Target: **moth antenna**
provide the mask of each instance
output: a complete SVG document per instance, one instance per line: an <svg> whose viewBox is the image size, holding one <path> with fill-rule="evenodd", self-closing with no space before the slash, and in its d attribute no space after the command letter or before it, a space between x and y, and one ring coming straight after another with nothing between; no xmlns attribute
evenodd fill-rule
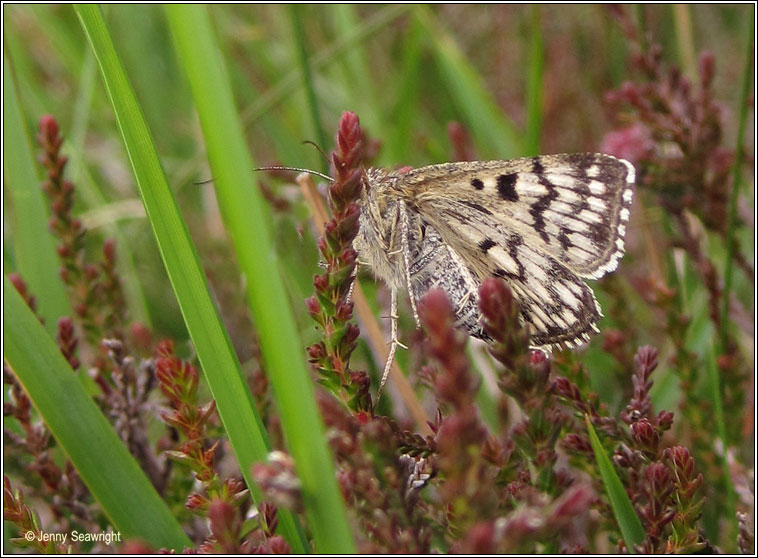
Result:
<svg viewBox="0 0 758 558"><path fill-rule="evenodd" d="M330 164L329 158L327 154L322 150L319 145L314 142L310 140L305 140L301 143L306 144L308 144L316 148L328 164Z"/></svg>
<svg viewBox="0 0 758 558"><path fill-rule="evenodd" d="M284 170L287 171L300 172L304 172L321 177L329 181L329 182L333 182L335 180L333 178L320 172L308 169L296 167L282 166L266 166L250 169L253 171ZM209 179L202 181L198 182L194 182L193 185L204 185L213 182L213 179Z"/></svg>
<svg viewBox="0 0 758 558"><path fill-rule="evenodd" d="M303 172L318 176L333 183L334 179L333 178L318 171L302 168L297 167L281 166L265 166L261 167L253 168L252 171L282 170L289 171Z"/></svg>

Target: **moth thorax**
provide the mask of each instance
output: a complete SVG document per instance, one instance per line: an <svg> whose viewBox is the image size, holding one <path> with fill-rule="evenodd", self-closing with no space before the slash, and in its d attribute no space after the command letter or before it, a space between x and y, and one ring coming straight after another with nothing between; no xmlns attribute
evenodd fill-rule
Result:
<svg viewBox="0 0 758 558"><path fill-rule="evenodd" d="M377 185L381 183L382 176L383 172L382 173L381 169L371 167L373 168L366 169L364 175L365 179L364 181L366 192L371 191L376 189Z"/></svg>

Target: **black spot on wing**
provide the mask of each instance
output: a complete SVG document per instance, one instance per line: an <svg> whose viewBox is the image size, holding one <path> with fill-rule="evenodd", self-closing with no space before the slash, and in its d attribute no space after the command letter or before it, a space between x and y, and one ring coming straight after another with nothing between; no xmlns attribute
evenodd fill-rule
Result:
<svg viewBox="0 0 758 558"><path fill-rule="evenodd" d="M567 332L566 330L560 327L553 323L548 323L545 327L546 338L560 338L564 336Z"/></svg>
<svg viewBox="0 0 758 558"><path fill-rule="evenodd" d="M483 181L477 178L473 178L471 182L472 186L477 190L482 190L484 187Z"/></svg>
<svg viewBox="0 0 758 558"><path fill-rule="evenodd" d="M518 192L517 194L515 186L517 179L517 174L512 173L510 174L500 175L497 179L497 189L501 198L507 201L515 202L519 200Z"/></svg>
<svg viewBox="0 0 758 558"><path fill-rule="evenodd" d="M496 245L496 243L492 240L488 238L480 242L478 246L482 252L486 253L490 250L489 249Z"/></svg>

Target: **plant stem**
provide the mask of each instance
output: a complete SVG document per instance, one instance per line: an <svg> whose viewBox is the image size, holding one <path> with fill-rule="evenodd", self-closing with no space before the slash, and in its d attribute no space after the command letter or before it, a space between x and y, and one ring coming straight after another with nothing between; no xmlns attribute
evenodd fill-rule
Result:
<svg viewBox="0 0 758 558"><path fill-rule="evenodd" d="M733 171L733 180L727 219L726 236L726 253L724 273L724 285L722 297L721 329L720 333L722 354L727 350L728 340L728 325L733 265L733 256L735 244L737 201L742 181L742 169L745 131L747 118L748 98L752 81L754 20L752 14L749 18L748 46L746 54L746 62L742 90L740 98L740 105L737 142Z"/></svg>

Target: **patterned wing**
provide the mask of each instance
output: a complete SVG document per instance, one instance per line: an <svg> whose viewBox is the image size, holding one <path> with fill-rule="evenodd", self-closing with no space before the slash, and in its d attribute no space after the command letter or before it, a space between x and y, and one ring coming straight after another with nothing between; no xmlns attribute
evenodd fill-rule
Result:
<svg viewBox="0 0 758 558"><path fill-rule="evenodd" d="M629 162L600 154L570 154L501 161L452 163L421 168L404 175L398 184L402 196L426 219L438 227L443 235L440 225L446 223L465 226L473 225L482 232L483 238L504 247L506 238L498 232L517 232L533 250L556 260L580 277L598 278L615 269L624 250L624 235L630 212L635 176L634 168Z"/></svg>
<svg viewBox="0 0 758 558"><path fill-rule="evenodd" d="M408 271L410 278L410 296L415 302L417 306L426 292L431 289L439 289L445 292L452 304L455 312L455 325L464 328L477 337L482 337L479 319L478 292L481 282L472 274L466 261L462 258L445 242L437 231L417 214L409 213L409 220L409 260Z"/></svg>
<svg viewBox="0 0 758 558"><path fill-rule="evenodd" d="M522 319L531 326L533 346L541 347L553 345L575 346L588 340L591 333L598 332L595 324L602 314L591 289L578 277L561 264L529 249L518 235L514 234L509 239L510 258L521 263L513 272L504 271L499 253L493 253L495 272L488 274L504 278L520 304ZM463 256L430 225L426 223L423 241L411 246L411 295L418 302L427 290L437 288L446 292L455 309L456 325L465 328L472 335L485 339L479 319L478 292L483 276L476 276L469 270L482 267L484 250ZM472 264L472 257L478 258L477 264Z"/></svg>
<svg viewBox="0 0 758 558"><path fill-rule="evenodd" d="M631 202L634 170L630 163L604 155L587 154L546 156L522 160L446 164L416 170L402 177L397 186L409 205L439 233L441 240L471 271L478 281L489 276L503 277L521 303L523 319L532 326L532 342L537 346L559 344L571 347L585 341L597 330L595 323L602 315L593 293L581 278L597 278L614 269L623 252L625 228Z"/></svg>

